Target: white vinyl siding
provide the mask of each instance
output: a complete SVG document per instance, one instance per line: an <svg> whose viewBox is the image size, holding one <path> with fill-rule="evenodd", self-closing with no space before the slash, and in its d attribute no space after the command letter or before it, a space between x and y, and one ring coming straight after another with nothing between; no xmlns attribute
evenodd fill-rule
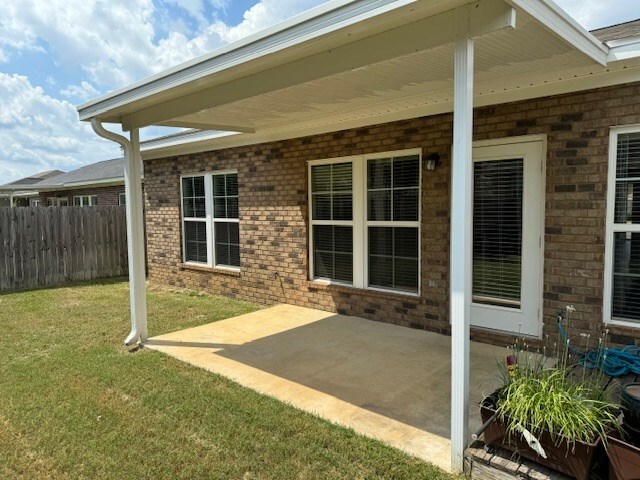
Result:
<svg viewBox="0 0 640 480"><path fill-rule="evenodd" d="M182 224L183 230L183 258L185 263L192 263L237 270L240 266L239 216L237 171L224 171L197 175L182 176L181 183Z"/></svg>
<svg viewBox="0 0 640 480"><path fill-rule="evenodd" d="M309 186L311 229L309 238L310 244L310 274L312 280L324 280L356 287L395 291L405 293L418 294L420 274L420 154L419 150L414 150L309 162Z"/></svg>
<svg viewBox="0 0 640 480"><path fill-rule="evenodd" d="M640 327L640 126L612 128L610 139L609 174L607 215L606 262L606 276L604 302L604 321L633 326Z"/></svg>

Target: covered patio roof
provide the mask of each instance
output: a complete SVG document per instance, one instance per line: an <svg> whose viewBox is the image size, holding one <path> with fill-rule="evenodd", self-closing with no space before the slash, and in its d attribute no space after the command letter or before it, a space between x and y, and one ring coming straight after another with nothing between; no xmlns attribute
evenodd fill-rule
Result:
<svg viewBox="0 0 640 480"><path fill-rule="evenodd" d="M586 31L552 2L524 0L441 0L437 1L403 0L353 1L341 0L330 2L261 33L84 104L78 108L81 120L96 118L103 122L119 123L126 130L154 125L194 128L208 133L172 136L147 143L144 158L169 154L166 149L174 146L182 153L208 148L220 148L288 138L453 111L453 70L454 8L469 4L472 11L469 22L470 36L475 38L474 105L480 106L560 92L564 89L574 89L577 81L640 65L635 58L608 65L609 47Z"/></svg>

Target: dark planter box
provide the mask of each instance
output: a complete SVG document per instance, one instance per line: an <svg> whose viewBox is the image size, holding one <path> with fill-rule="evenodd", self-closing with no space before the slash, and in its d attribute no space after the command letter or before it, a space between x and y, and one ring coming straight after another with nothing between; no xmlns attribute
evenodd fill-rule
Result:
<svg viewBox="0 0 640 480"><path fill-rule="evenodd" d="M593 463L594 457L600 446L600 439L591 444L577 442L573 445L568 445L565 439L556 446L549 433L545 431L538 439L546 454L546 459L540 456L533 450L529 446L525 439L520 435L508 435L506 424L499 417L484 430L484 440L485 444L507 449L542 465L574 477L579 480L587 480ZM488 405L481 405L481 415L483 423L490 419L496 411Z"/></svg>
<svg viewBox="0 0 640 480"><path fill-rule="evenodd" d="M608 435L608 453L610 465L610 480L640 480L640 448L637 447L621 439L619 435Z"/></svg>

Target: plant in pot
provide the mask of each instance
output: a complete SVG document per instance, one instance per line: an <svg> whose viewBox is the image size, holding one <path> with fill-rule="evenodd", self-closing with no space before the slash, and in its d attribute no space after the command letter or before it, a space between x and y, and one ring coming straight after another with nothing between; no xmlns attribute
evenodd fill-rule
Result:
<svg viewBox="0 0 640 480"><path fill-rule="evenodd" d="M550 360L545 351L541 354L533 355L518 346L510 358L508 370L504 375L505 384L491 396L486 398L481 407L481 413L484 423L494 418L484 431L484 443L509 449L525 457L581 480L588 478L593 459L601 442L606 444L606 434L619 428L618 416L619 406L607 400L598 378L584 375L573 379L569 374L573 367L569 341L559 337L556 359L549 368ZM567 306L566 315L559 316L559 321L569 322L573 307ZM605 342L604 336L599 342Z"/></svg>

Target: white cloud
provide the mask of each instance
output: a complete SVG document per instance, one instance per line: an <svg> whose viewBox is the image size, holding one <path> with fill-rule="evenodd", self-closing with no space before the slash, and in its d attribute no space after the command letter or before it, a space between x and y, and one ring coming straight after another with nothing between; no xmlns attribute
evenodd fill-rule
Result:
<svg viewBox="0 0 640 480"><path fill-rule="evenodd" d="M63 97L68 98L75 101L85 101L97 96L101 93L88 82L86 81L81 81L80 85L70 85L65 89L61 90L60 93Z"/></svg>
<svg viewBox="0 0 640 480"><path fill-rule="evenodd" d="M65 100L59 100L45 94L42 88L33 86L25 76L0 73L0 150L3 154L0 163L0 184L40 171L55 169L70 170L90 162L118 156L120 151L113 143L105 141L95 135L88 124L79 122L74 105Z"/></svg>

